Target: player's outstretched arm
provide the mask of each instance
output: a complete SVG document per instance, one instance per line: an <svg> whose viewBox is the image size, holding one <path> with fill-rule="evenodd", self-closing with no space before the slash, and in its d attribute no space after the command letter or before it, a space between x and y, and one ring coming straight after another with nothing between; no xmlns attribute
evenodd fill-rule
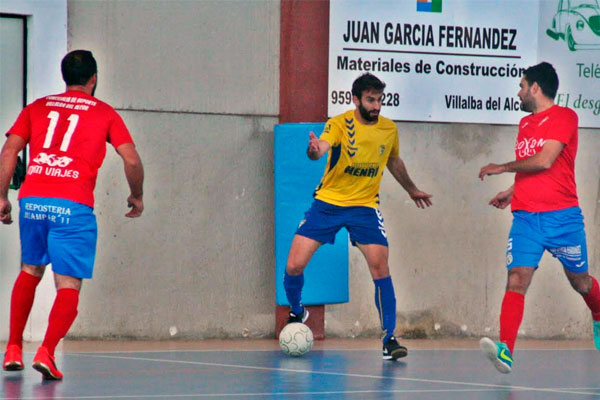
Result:
<svg viewBox="0 0 600 400"><path fill-rule="evenodd" d="M124 216L131 218L140 217L144 209L143 198L143 189L144 171L142 162L133 144L131 143L126 143L119 146L116 150L123 160L125 175L131 192L127 200L127 205L132 209Z"/></svg>
<svg viewBox="0 0 600 400"><path fill-rule="evenodd" d="M556 140L547 140L541 151L529 157L516 161L508 162L504 164L495 164L491 163L481 168L479 173L479 177L482 181L485 176L500 174L506 172L522 172L520 173L536 172L548 169L551 167L565 145L561 142Z"/></svg>
<svg viewBox="0 0 600 400"><path fill-rule="evenodd" d="M407 192L418 208L425 208L432 205L432 200L431 202L432 195L418 189L409 176L404 163L400 157L393 157L388 160L387 165L388 169L394 177Z"/></svg>
<svg viewBox="0 0 600 400"><path fill-rule="evenodd" d="M307 149L307 153L308 157L312 160L317 160L323 156L323 155L329 151L331 145L327 141L318 139L316 135L311 131L309 135L309 144Z"/></svg>
<svg viewBox="0 0 600 400"><path fill-rule="evenodd" d="M0 153L0 221L4 224L12 224L12 218L11 214L12 208L10 201L8 199L8 191L10 186L10 182L13 176L16 166L19 152L23 150L26 144L25 140L19 136L12 134L8 136L8 137Z"/></svg>

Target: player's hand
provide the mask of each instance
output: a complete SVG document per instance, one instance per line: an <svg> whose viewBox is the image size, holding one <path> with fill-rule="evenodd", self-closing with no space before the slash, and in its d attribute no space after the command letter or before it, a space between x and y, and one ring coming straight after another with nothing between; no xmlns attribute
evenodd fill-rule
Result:
<svg viewBox="0 0 600 400"><path fill-rule="evenodd" d="M125 217L132 218L140 217L142 215L144 208L143 199L141 198L135 197L132 195L130 195L127 200L127 204L130 209L131 207L131 209L126 215L125 213Z"/></svg>
<svg viewBox="0 0 600 400"><path fill-rule="evenodd" d="M432 195L425 192L418 190L416 190L411 193L409 193L409 194L411 198L415 203L417 207L423 209L432 205L432 200L431 202Z"/></svg>
<svg viewBox="0 0 600 400"><path fill-rule="evenodd" d="M487 165L483 167L482 167L479 173L479 177L482 181L486 175L493 175L500 174L504 172L506 172L506 168L502 165L494 164L495 163L491 163Z"/></svg>
<svg viewBox="0 0 600 400"><path fill-rule="evenodd" d="M7 225L13 223L11 214L12 208L11 204L9 200L5 198L0 198L0 222Z"/></svg>
<svg viewBox="0 0 600 400"><path fill-rule="evenodd" d="M309 134L309 139L308 154L311 155L318 155L320 149L319 146L319 140L312 130Z"/></svg>
<svg viewBox="0 0 600 400"><path fill-rule="evenodd" d="M508 189L508 190L500 192L493 198L490 200L489 205L491 205L497 208L502 209L506 208L511 202L513 194L514 193L512 189Z"/></svg>

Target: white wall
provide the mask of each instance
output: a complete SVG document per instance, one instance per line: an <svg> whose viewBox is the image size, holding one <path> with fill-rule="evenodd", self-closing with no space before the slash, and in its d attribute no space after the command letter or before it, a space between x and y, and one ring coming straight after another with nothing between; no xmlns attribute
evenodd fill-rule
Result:
<svg viewBox="0 0 600 400"><path fill-rule="evenodd" d="M118 108L153 111L231 115L278 115L279 67L279 2L270 0L236 1L229 0L173 1L158 0L69 1L69 49L84 47L92 49L99 62L100 83L97 94Z"/></svg>
<svg viewBox="0 0 600 400"><path fill-rule="evenodd" d="M27 16L28 38L27 98L29 103L42 96L63 91L64 87L60 72L60 62L67 49L67 0L32 0L28 1L2 0L0 4L0 12ZM18 237L18 223L0 227L0 251L0 329L0 340L8 339L9 304L12 286L19 272L20 256L20 249ZM50 273L46 275L37 290L36 299L32 313L24 334L25 340L42 340L47 324L47 317L55 295L54 284ZM10 191L9 198L13 206L13 219L17 220L19 210L15 191ZM5 143L3 134L0 143ZM17 119L16 114L9 119Z"/></svg>
<svg viewBox="0 0 600 400"><path fill-rule="evenodd" d="M69 1L69 49L84 48L92 50L98 61L99 83L96 95L111 104L120 112L131 131L146 168L145 215L135 222L123 218L127 193L122 167L111 151L98 180L96 209L100 231L95 278L85 284L78 318L71 332L72 337L170 337L170 327L177 327L178 337L264 336L273 334L274 320L272 131L278 115L279 53L279 1Z"/></svg>
<svg viewBox="0 0 600 400"><path fill-rule="evenodd" d="M279 1L69 1L69 49L86 48L93 51L99 63L99 87L96 95L118 109L131 130L146 166L145 215L137 220L124 219L127 190L119 160L110 150L95 191L100 234L95 278L84 285L79 315L70 337L118 337L169 338L171 327L178 327L176 337L202 338L211 337L272 336L274 331L274 299L272 129L278 117L279 51ZM511 221L509 211L499 211L486 205L493 195L511 184L511 175L489 177L482 183L476 177L482 164L512 160L516 126L399 123L401 153L416 184L434 195L434 207L419 211L396 182L386 173L381 191L383 212L390 241L390 262L398 300L399 333L416 336L497 333L498 315L505 283L504 250ZM581 298L570 289L558 263L546 256L527 297L523 329L526 336L591 338L590 316ZM325 307L328 336L378 336L378 324L373 299L373 285L362 256L353 248L350 253L351 303ZM598 173L600 165L598 130L582 130L577 172L579 192L587 226L591 272L598 275Z"/></svg>

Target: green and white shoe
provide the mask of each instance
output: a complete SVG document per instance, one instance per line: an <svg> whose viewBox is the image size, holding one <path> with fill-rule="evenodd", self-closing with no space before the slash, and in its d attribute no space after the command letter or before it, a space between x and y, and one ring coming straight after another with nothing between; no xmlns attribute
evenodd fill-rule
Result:
<svg viewBox="0 0 600 400"><path fill-rule="evenodd" d="M485 356L493 363L495 367L499 372L507 374L511 372L513 363L513 359L511 354L508 348L505 343L499 342L493 342L490 338L485 337L480 340L480 347Z"/></svg>

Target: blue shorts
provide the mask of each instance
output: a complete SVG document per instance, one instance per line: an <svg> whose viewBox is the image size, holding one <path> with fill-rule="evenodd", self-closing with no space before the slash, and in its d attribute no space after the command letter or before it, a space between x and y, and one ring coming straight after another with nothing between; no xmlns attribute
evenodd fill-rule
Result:
<svg viewBox="0 0 600 400"><path fill-rule="evenodd" d="M588 269L586 238L584 229L583 216L579 207L572 207L561 210L544 212L535 212L517 211L513 212L513 224L509 235L506 253L507 269L520 266L525 266L537 268L544 251L547 250L562 263L565 269L574 273L585 273Z"/></svg>
<svg viewBox="0 0 600 400"><path fill-rule="evenodd" d="M350 239L353 245L360 244L377 244L388 246L385 228L383 222L383 218L379 210L370 207L360 206L351 206L345 207L334 205L318 200L314 200L309 210L305 213L305 217L299 224L296 234L307 237L322 243L328 243L333 244L337 233L342 227L346 228L350 235Z"/></svg>
<svg viewBox="0 0 600 400"><path fill-rule="evenodd" d="M93 213L93 209L86 205L67 200L56 198L27 197L20 200L20 208L19 223L22 255L21 260L24 264L37 265L43 265L52 264L52 270L56 273L69 276L88 279L92 277L96 251L97 233L96 217Z"/></svg>

